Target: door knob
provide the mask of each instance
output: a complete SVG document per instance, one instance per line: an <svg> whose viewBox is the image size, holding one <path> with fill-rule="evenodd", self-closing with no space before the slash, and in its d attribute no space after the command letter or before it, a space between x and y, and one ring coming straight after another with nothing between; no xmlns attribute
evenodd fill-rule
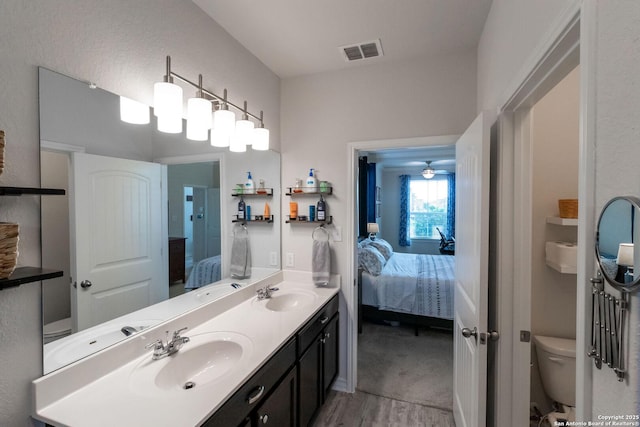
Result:
<svg viewBox="0 0 640 427"><path fill-rule="evenodd" d="M80 286L85 289L91 287L92 285L91 281L87 280L85 280L80 283Z"/></svg>
<svg viewBox="0 0 640 427"><path fill-rule="evenodd" d="M469 338L473 336L473 337L477 339L478 335L477 327L474 327L473 330L472 330L468 328L463 328L461 331L462 335L466 338Z"/></svg>

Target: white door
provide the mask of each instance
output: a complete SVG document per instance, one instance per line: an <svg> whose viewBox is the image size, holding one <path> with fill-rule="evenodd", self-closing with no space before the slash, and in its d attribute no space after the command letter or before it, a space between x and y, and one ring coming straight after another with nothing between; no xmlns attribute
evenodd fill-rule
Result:
<svg viewBox="0 0 640 427"><path fill-rule="evenodd" d="M207 205L206 200L206 188L198 187L193 187L193 204L192 225L193 247L193 262L195 263L205 258L207 253L206 224L208 214L206 210Z"/></svg>
<svg viewBox="0 0 640 427"><path fill-rule="evenodd" d="M220 188L207 188L207 211L208 215L207 226L207 237L208 241L207 246L207 256L212 257L221 254L221 231L220 214L221 210L220 201Z"/></svg>
<svg viewBox="0 0 640 427"><path fill-rule="evenodd" d="M454 325L454 416L457 427L483 427L486 423L487 345L488 281L488 259L490 126L485 114L480 114L456 143L456 251Z"/></svg>
<svg viewBox="0 0 640 427"><path fill-rule="evenodd" d="M96 325L168 298L168 272L163 268L162 251L162 239L167 239L167 231L162 228L161 183L162 165L73 152L70 200L71 265L72 277L77 284L74 290L74 327L80 330Z"/></svg>

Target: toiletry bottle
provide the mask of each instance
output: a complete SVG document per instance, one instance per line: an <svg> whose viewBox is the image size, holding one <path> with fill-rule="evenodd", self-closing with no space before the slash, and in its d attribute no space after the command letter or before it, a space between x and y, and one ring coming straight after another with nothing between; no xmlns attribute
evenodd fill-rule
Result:
<svg viewBox="0 0 640 427"><path fill-rule="evenodd" d="M251 209L250 205L247 205L246 208L246 221L250 221L251 219Z"/></svg>
<svg viewBox="0 0 640 427"><path fill-rule="evenodd" d="M271 217L270 211L270 207L268 203L265 203L264 210L264 219L266 220L270 220L270 215Z"/></svg>
<svg viewBox="0 0 640 427"><path fill-rule="evenodd" d="M302 180L298 178L296 178L295 182L295 186L293 190L294 193L300 193L303 191L302 188Z"/></svg>
<svg viewBox="0 0 640 427"><path fill-rule="evenodd" d="M319 202L318 200L316 211L317 220L320 221L325 221L326 219L326 204L321 194Z"/></svg>
<svg viewBox="0 0 640 427"><path fill-rule="evenodd" d="M298 212L298 206L297 202L291 202L289 203L290 211L290 220L297 220Z"/></svg>
<svg viewBox="0 0 640 427"><path fill-rule="evenodd" d="M257 194L267 194L267 191L265 187L265 183L264 179L260 179L259 181L259 185L256 191Z"/></svg>
<svg viewBox="0 0 640 427"><path fill-rule="evenodd" d="M314 175L314 170L313 168L309 170L309 175L306 180L304 188L303 188L305 192L309 193L313 193L318 191L318 185L316 179Z"/></svg>
<svg viewBox="0 0 640 427"><path fill-rule="evenodd" d="M246 173L248 174L247 180L244 185L244 193L247 194L254 194L255 188L254 182L252 179L251 173L250 171Z"/></svg>
<svg viewBox="0 0 640 427"><path fill-rule="evenodd" d="M245 220L245 210L246 206L244 201L243 198L241 198L238 204L238 208L237 217L238 220Z"/></svg>

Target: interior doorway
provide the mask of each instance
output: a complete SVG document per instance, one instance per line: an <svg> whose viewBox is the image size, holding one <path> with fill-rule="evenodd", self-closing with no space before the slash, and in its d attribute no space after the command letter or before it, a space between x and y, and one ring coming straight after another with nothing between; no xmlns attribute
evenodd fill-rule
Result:
<svg viewBox="0 0 640 427"><path fill-rule="evenodd" d="M448 303L453 303L452 294L446 291L453 288L454 274L454 254L440 252L440 238L437 229L452 236L453 228L447 225L447 209L456 209L453 201L449 204L449 197L455 199L455 192L446 191L447 186L455 186L455 145L402 148L391 147L358 151L358 196L356 202L358 214L356 231L359 268L357 282L359 298L358 308L362 316L358 338L358 379L357 392L448 411L452 419L453 395L453 341L451 332L453 308L445 309ZM408 215L409 223L404 223L411 241L398 239L402 215ZM370 267L364 258L379 253L381 272L374 271L378 266ZM401 213L400 202L402 193L408 193L410 201L407 212ZM426 304L427 299L440 307L441 311L434 310ZM393 293L402 288L402 298Z"/></svg>

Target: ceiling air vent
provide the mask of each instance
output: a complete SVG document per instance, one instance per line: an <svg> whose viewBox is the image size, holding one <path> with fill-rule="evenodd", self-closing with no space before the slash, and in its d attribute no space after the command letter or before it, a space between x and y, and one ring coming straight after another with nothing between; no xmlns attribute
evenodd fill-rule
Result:
<svg viewBox="0 0 640 427"><path fill-rule="evenodd" d="M357 60L377 57L383 55L381 44L379 39L373 41L361 43L354 45L343 46L339 48L344 56L346 62Z"/></svg>

